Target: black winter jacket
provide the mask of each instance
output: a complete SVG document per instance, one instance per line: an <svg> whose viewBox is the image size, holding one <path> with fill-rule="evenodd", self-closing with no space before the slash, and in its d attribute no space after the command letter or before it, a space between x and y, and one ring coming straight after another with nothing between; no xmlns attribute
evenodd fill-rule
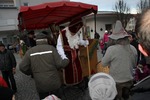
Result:
<svg viewBox="0 0 150 100"><path fill-rule="evenodd" d="M0 52L0 69L1 71L5 71L12 70L13 67L16 67L16 60L12 52L6 49L4 52Z"/></svg>
<svg viewBox="0 0 150 100"><path fill-rule="evenodd" d="M132 95L131 96L131 100L150 100L150 75L148 76L136 84L135 87L134 86L131 90Z"/></svg>

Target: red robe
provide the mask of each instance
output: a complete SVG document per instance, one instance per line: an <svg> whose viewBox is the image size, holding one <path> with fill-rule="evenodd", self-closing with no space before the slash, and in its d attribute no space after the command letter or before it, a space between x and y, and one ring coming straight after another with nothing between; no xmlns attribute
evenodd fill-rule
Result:
<svg viewBox="0 0 150 100"><path fill-rule="evenodd" d="M70 61L68 65L68 66L65 67L64 74L64 78L65 84L76 84L82 81L83 77L82 79L82 70L78 55L78 51L80 50L76 49L72 49L69 47L68 40L65 34L66 34L66 31L62 31L62 35L63 43L64 50L66 55Z"/></svg>

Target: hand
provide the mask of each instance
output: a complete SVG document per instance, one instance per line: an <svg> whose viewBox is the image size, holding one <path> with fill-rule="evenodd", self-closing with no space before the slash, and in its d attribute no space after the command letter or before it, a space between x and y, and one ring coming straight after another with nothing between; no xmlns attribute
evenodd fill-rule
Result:
<svg viewBox="0 0 150 100"><path fill-rule="evenodd" d="M12 68L14 69L12 70L14 75L16 72L16 68Z"/></svg>
<svg viewBox="0 0 150 100"><path fill-rule="evenodd" d="M84 40L86 41L86 46L90 45L89 44L89 41L88 40Z"/></svg>
<svg viewBox="0 0 150 100"><path fill-rule="evenodd" d="M89 45L89 41L87 40L81 40L80 39L79 44L85 47Z"/></svg>

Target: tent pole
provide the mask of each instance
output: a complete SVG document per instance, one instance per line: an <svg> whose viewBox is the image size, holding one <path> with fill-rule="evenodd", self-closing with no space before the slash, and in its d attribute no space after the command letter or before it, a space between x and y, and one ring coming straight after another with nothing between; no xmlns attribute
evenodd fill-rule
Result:
<svg viewBox="0 0 150 100"><path fill-rule="evenodd" d="M94 22L95 32L96 34L96 13L94 13Z"/></svg>

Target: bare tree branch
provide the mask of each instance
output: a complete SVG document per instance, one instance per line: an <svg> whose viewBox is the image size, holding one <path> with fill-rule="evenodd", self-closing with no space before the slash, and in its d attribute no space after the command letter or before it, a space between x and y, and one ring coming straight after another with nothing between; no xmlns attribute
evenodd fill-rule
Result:
<svg viewBox="0 0 150 100"><path fill-rule="evenodd" d="M150 8L150 0L140 0L137 4L137 12L140 13L145 10L145 9Z"/></svg>
<svg viewBox="0 0 150 100"><path fill-rule="evenodd" d="M125 0L118 0L115 4L114 9L117 13L118 21L119 19L122 23L124 28L126 27L128 20L129 22L130 16L130 8L128 6L126 2L123 1Z"/></svg>

